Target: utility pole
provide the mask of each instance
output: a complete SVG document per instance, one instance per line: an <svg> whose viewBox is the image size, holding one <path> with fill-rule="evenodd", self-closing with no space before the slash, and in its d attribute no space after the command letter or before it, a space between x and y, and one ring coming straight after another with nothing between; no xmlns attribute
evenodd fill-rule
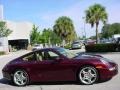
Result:
<svg viewBox="0 0 120 90"><path fill-rule="evenodd" d="M0 1L0 21L3 21L4 19L3 10L3 6L1 0Z"/></svg>

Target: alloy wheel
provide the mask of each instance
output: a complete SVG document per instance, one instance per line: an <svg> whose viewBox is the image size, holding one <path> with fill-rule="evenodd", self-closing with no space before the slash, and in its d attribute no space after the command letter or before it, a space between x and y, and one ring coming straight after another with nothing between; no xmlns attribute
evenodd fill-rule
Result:
<svg viewBox="0 0 120 90"><path fill-rule="evenodd" d="M23 86L27 84L28 82L28 76L26 72L21 70L18 70L14 73L13 78L13 82L18 86Z"/></svg>
<svg viewBox="0 0 120 90"><path fill-rule="evenodd" d="M95 83L98 78L98 74L97 71L94 67L88 66L86 67L84 67L80 70L79 75L79 79L82 84L84 84L89 85L94 83L94 81Z"/></svg>

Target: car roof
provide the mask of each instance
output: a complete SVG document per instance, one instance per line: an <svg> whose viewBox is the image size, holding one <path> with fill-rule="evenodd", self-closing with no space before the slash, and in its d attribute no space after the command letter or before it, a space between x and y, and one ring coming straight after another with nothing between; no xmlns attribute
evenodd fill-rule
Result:
<svg viewBox="0 0 120 90"><path fill-rule="evenodd" d="M46 50L56 50L61 48L62 50L62 47L53 47L49 48L44 48L37 50L33 51L33 52Z"/></svg>
<svg viewBox="0 0 120 90"><path fill-rule="evenodd" d="M38 50L32 51L23 55L18 57L18 58L22 58L32 53L33 53L46 50L56 50L61 48L62 50L62 47L54 47L52 48L43 48ZM16 57L16 59L17 59L17 58Z"/></svg>

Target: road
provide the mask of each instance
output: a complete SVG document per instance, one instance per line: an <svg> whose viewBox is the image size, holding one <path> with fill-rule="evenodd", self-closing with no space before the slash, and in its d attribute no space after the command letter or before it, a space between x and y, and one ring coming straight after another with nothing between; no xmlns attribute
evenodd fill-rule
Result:
<svg viewBox="0 0 120 90"><path fill-rule="evenodd" d="M110 80L106 82L98 83L91 85L82 85L75 83L71 82L73 83L70 82L69 84L68 82L66 83L51 84L47 84L43 83L42 84L38 83L39 84L34 84L23 87L17 87L12 85L7 81L2 78L2 74L1 70L5 64L14 58L24 54L30 51L18 51L20 52L11 53L8 55L0 56L0 90L119 90L120 88L120 74L119 74ZM113 60L118 63L119 67L120 68L120 52L118 53L106 53L100 54L105 57ZM77 52L82 51L84 50L73 50L73 52ZM120 73L120 69L119 70Z"/></svg>

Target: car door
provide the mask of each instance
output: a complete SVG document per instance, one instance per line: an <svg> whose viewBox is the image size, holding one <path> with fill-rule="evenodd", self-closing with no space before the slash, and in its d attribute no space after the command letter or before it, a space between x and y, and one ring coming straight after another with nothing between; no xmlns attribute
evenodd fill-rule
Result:
<svg viewBox="0 0 120 90"><path fill-rule="evenodd" d="M30 53L22 57L22 59L24 63L22 64L22 68L28 72L30 79L30 80L34 81L38 81L39 76L37 75L39 75L38 70L39 69L37 61L36 55L33 51L32 53Z"/></svg>
<svg viewBox="0 0 120 90"><path fill-rule="evenodd" d="M69 64L70 61L65 58L64 58L60 55L55 52L50 50L46 50L46 51L37 52L36 54L40 54L42 59L43 60L39 60L39 58L36 66L38 71L36 71L40 73L39 74L38 76L40 81L61 81L66 80L64 81L69 80L73 80L74 78L73 68L72 70L73 66L71 63Z"/></svg>

